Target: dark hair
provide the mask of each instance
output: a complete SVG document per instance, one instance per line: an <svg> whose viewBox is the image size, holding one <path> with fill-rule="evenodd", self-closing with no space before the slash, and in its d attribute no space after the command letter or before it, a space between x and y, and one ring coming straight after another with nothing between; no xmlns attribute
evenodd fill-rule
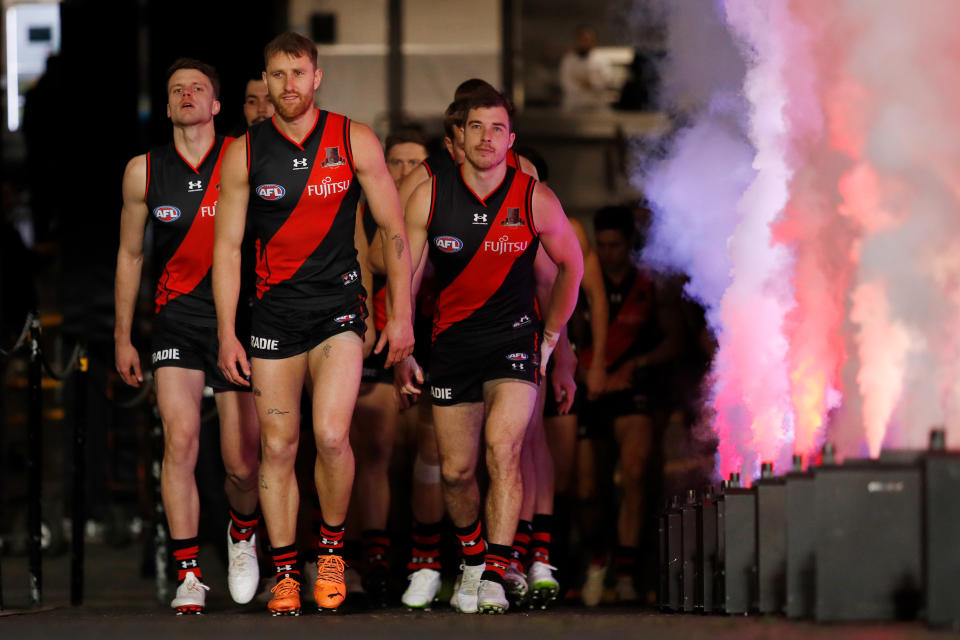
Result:
<svg viewBox="0 0 960 640"><path fill-rule="evenodd" d="M460 101L467 97L474 92L481 89L495 91L495 88L490 84L484 80L477 78L471 78L464 81L456 88L454 95L454 101Z"/></svg>
<svg viewBox="0 0 960 640"><path fill-rule="evenodd" d="M177 71L185 69L195 69L206 75L212 86L215 98L219 100L220 90L220 80L215 68L213 66L193 58L182 57L174 61L174 63L167 70L165 83L169 89L169 82L173 74Z"/></svg>
<svg viewBox="0 0 960 640"><path fill-rule="evenodd" d="M610 230L614 230L619 231L623 234L625 239L630 240L633 236L635 232L635 225L633 213L628 207L619 205L613 206L606 206L598 210L594 215L594 228L595 232Z"/></svg>
<svg viewBox="0 0 960 640"><path fill-rule="evenodd" d="M426 149L427 147L427 141L425 136L420 128L412 125L392 132L386 137L384 145L384 155L388 154L390 149L397 144L412 143L420 145Z"/></svg>
<svg viewBox="0 0 960 640"><path fill-rule="evenodd" d="M283 53L295 58L304 55L310 59L315 69L317 68L317 50L313 41L306 37L297 33L289 31L279 35L267 44L264 50L264 60L265 68L268 63L269 59L278 54Z"/></svg>
<svg viewBox="0 0 960 640"><path fill-rule="evenodd" d="M462 121L464 124L471 109L480 108L491 108L500 107L504 108L507 113L508 119L508 130L513 132L514 106L511 100L500 92L492 88L488 89L481 88L472 92L459 103L462 114Z"/></svg>

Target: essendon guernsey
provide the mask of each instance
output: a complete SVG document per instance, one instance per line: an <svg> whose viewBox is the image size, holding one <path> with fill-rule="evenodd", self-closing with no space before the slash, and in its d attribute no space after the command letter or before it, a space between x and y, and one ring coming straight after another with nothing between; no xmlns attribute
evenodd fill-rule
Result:
<svg viewBox="0 0 960 640"><path fill-rule="evenodd" d="M147 155L147 184L145 196L150 222L153 226L154 247L157 281L155 296L155 312L182 319L199 326L217 326L211 283L211 270L216 206L219 194L219 180L222 154L231 139L218 136L202 161L195 167L180 155L173 142L151 150Z"/></svg>
<svg viewBox="0 0 960 640"><path fill-rule="evenodd" d="M354 168L349 135L350 121L345 116L320 110L311 132L299 144L284 135L271 119L251 127L247 134L248 163L250 194L247 219L256 239L257 265L256 304L274 302L296 309L312 309L340 304L349 285L359 285L360 270L354 246L355 215L361 190Z"/></svg>
<svg viewBox="0 0 960 640"><path fill-rule="evenodd" d="M532 220L532 195L536 182L532 177L509 167L501 184L485 198L478 197L463 180L461 169L438 174L432 180L432 202L427 228L429 257L435 268L437 292L433 334L434 342L448 337L490 347L507 342L524 333L540 332L540 319L535 300L534 260L540 242Z"/></svg>

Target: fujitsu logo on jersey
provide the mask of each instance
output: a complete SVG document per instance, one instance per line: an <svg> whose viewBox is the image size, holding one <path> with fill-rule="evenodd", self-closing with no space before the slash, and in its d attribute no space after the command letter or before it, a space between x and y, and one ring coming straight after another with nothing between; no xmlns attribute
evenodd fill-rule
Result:
<svg viewBox="0 0 960 640"><path fill-rule="evenodd" d="M200 211L201 217L214 217L216 214L216 207L219 201L215 201L212 205L205 205L201 206Z"/></svg>
<svg viewBox="0 0 960 640"><path fill-rule="evenodd" d="M445 253L454 253L458 252L462 249L463 245L462 241L458 238L451 236L437 236L434 240L435 246L441 251Z"/></svg>
<svg viewBox="0 0 960 640"><path fill-rule="evenodd" d="M323 179L319 185L307 185L307 195L318 196L326 198L333 194L341 193L347 190L351 184L351 180L333 181L332 177L328 176Z"/></svg>
<svg viewBox="0 0 960 640"><path fill-rule="evenodd" d="M281 185L275 184L265 184L257 187L256 191L258 196L267 201L278 200L284 197L285 193L285 189Z"/></svg>
<svg viewBox="0 0 960 640"><path fill-rule="evenodd" d="M499 255L511 253L521 253L526 250L529 245L529 241L510 241L509 236L505 235L497 240L493 241L488 240L484 242L484 250Z"/></svg>
<svg viewBox="0 0 960 640"><path fill-rule="evenodd" d="M162 205L155 208L153 212L155 218L161 222L172 222L178 219L181 215L181 211L175 206Z"/></svg>

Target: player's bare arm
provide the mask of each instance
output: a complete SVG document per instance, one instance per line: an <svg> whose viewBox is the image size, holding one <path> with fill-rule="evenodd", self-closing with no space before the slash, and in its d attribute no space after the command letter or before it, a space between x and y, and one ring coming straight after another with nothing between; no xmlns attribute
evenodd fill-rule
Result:
<svg viewBox="0 0 960 640"><path fill-rule="evenodd" d="M132 324L140 284L143 261L143 237L148 214L146 199L147 161L145 155L138 155L130 160L125 170L122 186L123 199L115 287L115 325L114 334L116 367L125 384L138 387L143 380L139 355L131 340Z"/></svg>
<svg viewBox="0 0 960 640"><path fill-rule="evenodd" d="M577 360L569 341L566 324L559 335L556 347L553 352L554 366L550 379L557 404L558 415L565 415L572 405L576 388L574 377L576 372ZM534 267L536 282L536 296L538 305L542 309L548 308L552 289L555 283L557 272L557 268L541 245L535 258Z"/></svg>
<svg viewBox="0 0 960 640"><path fill-rule="evenodd" d="M373 291L373 274L370 263L370 254L363 223L363 216L364 206L362 202L358 204L355 219L354 245L357 252L357 258L361 268L361 281L365 290L371 295ZM363 340L364 341L363 352L364 358L368 357L372 351L377 339L374 317L374 313L369 313L365 322L366 329Z"/></svg>
<svg viewBox="0 0 960 640"><path fill-rule="evenodd" d="M410 355L414 345L410 288L411 284L411 261L403 215L395 185L386 167L380 143L370 128L360 123L351 123L350 137L357 177L366 196L369 207L382 235L386 236L383 254L387 276L387 322L374 350L378 353L389 343L389 352L384 366L389 367Z"/></svg>
<svg viewBox="0 0 960 640"><path fill-rule="evenodd" d="M432 194L431 181L423 182L413 193L404 208L406 232L409 243L412 263L416 265L411 290L411 306L419 288L428 255L426 244L427 238L427 225L429 216ZM416 384L423 384L422 369L411 355L395 367L395 387L402 400L404 394L419 395L420 389Z"/></svg>
<svg viewBox="0 0 960 640"><path fill-rule="evenodd" d="M548 360L557 343L561 331L569 319L575 307L579 288L583 273L583 257L576 235L555 194L544 184L536 183L532 203L534 224L544 250L557 267L557 275L551 291L549 304L546 308L543 347L541 362L541 372L545 374Z"/></svg>
<svg viewBox="0 0 960 640"><path fill-rule="evenodd" d="M216 211L213 255L212 278L214 298L217 313L219 346L218 366L229 381L242 386L249 386L250 366L243 347L236 336L235 320L241 283L241 247L245 228L247 204L249 196L246 138L242 137L232 142L224 154L221 169L221 189Z"/></svg>
<svg viewBox="0 0 960 640"><path fill-rule="evenodd" d="M581 285L590 310L590 322L593 339L593 359L586 373L587 395L590 400L596 399L605 387L606 369L605 351L609 309L600 264L596 254L592 249L582 224L576 220L570 220L579 241L584 258L584 273Z"/></svg>

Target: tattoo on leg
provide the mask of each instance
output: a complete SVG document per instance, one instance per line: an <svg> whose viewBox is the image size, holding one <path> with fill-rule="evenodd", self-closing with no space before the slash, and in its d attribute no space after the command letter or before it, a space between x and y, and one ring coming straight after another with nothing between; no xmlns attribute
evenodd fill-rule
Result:
<svg viewBox="0 0 960 640"><path fill-rule="evenodd" d="M323 354L325 358L329 358L331 354L332 350L332 345L328 344L324 344L326 345L323 345Z"/></svg>
<svg viewBox="0 0 960 640"><path fill-rule="evenodd" d="M267 412L268 416L270 414L285 415L291 413L287 410L282 410L274 408L268 408Z"/></svg>
<svg viewBox="0 0 960 640"><path fill-rule="evenodd" d="M396 234L392 238L397 256L398 259L402 257L405 245L403 238L400 234Z"/></svg>
<svg viewBox="0 0 960 640"><path fill-rule="evenodd" d="M254 387L253 391L254 395L254 396L258 397L262 396L262 393L260 388Z"/></svg>
<svg viewBox="0 0 960 640"><path fill-rule="evenodd" d="M262 474L260 476L260 488L264 489L268 489L267 484L265 480L265 476Z"/></svg>

